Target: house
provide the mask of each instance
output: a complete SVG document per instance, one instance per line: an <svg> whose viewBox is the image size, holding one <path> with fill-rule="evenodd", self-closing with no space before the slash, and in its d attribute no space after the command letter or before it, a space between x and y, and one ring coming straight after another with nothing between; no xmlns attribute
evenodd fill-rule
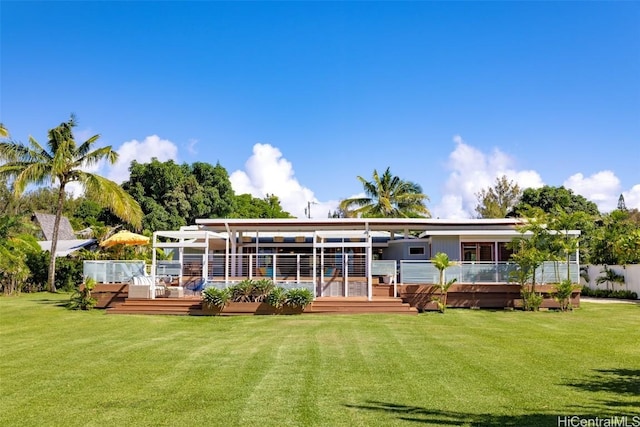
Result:
<svg viewBox="0 0 640 427"><path fill-rule="evenodd" d="M503 307L511 305L519 298L519 286L511 282L511 274L517 267L510 259L511 251L508 244L514 237L522 236L517 226L524 224L521 219L469 219L463 220L423 219L332 218L321 219L198 219L195 224L177 231L159 231L154 233L153 246L171 254L168 260L153 259L152 270L154 282L187 289L194 279L204 279L208 286L224 287L245 279L269 278L282 287L306 287L317 297L365 298L370 301L377 296L400 297L413 302L420 308L429 305L439 274L429 260L438 252L445 252L457 264L446 272L448 278L457 278L449 299L453 305L466 306ZM569 273L577 283L579 271L577 252L570 265L550 261L543 264L538 274L541 283L557 283ZM569 229L568 234L577 237L581 232Z"/></svg>
<svg viewBox="0 0 640 427"><path fill-rule="evenodd" d="M96 239L77 239L69 220L67 217L63 216L60 219L57 247L55 257L66 256L80 249L88 247L96 243ZM42 213L33 213L33 221L40 229L38 238L38 242L42 250L46 251L50 251L53 237L53 232L55 221L55 215Z"/></svg>

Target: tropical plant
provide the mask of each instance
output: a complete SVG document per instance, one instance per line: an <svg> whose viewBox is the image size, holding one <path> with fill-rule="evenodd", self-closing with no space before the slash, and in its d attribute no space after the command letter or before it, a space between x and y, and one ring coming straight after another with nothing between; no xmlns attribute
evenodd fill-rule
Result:
<svg viewBox="0 0 640 427"><path fill-rule="evenodd" d="M340 202L339 208L349 216L364 217L387 218L400 217L404 218L417 217L429 217L430 213L424 203L429 200L427 195L422 192L422 188L417 184L409 181L405 181L391 174L389 167L381 176L374 169L372 182L360 176L356 177L364 187L365 196L346 199Z"/></svg>
<svg viewBox="0 0 640 427"><path fill-rule="evenodd" d="M74 291L67 306L69 309L76 310L90 310L95 307L97 303L96 299L92 297L91 292L95 288L96 282L94 278L87 277L85 280L84 285L80 286L80 288Z"/></svg>
<svg viewBox="0 0 640 427"><path fill-rule="evenodd" d="M256 302L263 302L275 287L273 281L269 279L260 279L254 281L253 291L253 300Z"/></svg>
<svg viewBox="0 0 640 427"><path fill-rule="evenodd" d="M231 301L236 302L253 302L254 289L255 285L253 280L249 279L246 279L228 288L231 294Z"/></svg>
<svg viewBox="0 0 640 427"><path fill-rule="evenodd" d="M567 277L565 279L571 281L571 257L578 253L579 245L579 240L577 236L573 236L568 233L569 230L573 230L578 228L580 224L590 220L592 218L586 213L581 211L568 213L564 209L556 208L553 214L548 216L549 222L548 227L556 233L548 237L555 237L556 248L551 248L557 250L563 254L566 265Z"/></svg>
<svg viewBox="0 0 640 427"><path fill-rule="evenodd" d="M305 288L293 288L285 291L285 297L284 304L287 306L292 308L303 309L310 304L313 300L313 293L309 289Z"/></svg>
<svg viewBox="0 0 640 427"><path fill-rule="evenodd" d="M625 283L625 279L624 275L618 273L611 269L606 265L605 265L603 270L600 271L600 273L603 274L596 279L596 284L599 285L603 283L607 285L608 290L610 283L613 289L613 284L617 284L621 285Z"/></svg>
<svg viewBox="0 0 640 427"><path fill-rule="evenodd" d="M92 151L93 146L99 138L97 134L78 146L74 139L73 129L76 125L75 117L71 116L70 120L49 131L47 144L48 150L43 147L31 136L27 145L11 141L0 142L0 161L5 163L0 167L0 177L12 178L14 194L21 195L29 184L41 185L50 182L58 184L58 192L54 226L52 238L48 283L49 291L56 292L55 270L57 242L63 206L66 194L66 186L71 183L78 183L95 198L96 202L111 209L113 213L136 228L140 229L142 218L142 211L137 202L116 183L99 175L87 172L83 168L92 166L105 159L112 164L116 162L118 155L110 146L98 148Z"/></svg>
<svg viewBox="0 0 640 427"><path fill-rule="evenodd" d="M536 271L545 261L554 257L556 242L554 236L547 227L548 217L544 212L539 209L528 210L529 215L523 224L517 227L521 235L515 238L510 242L509 246L513 251L511 257L518 267L512 275L520 285L524 309L536 311L542 303L542 296L536 292Z"/></svg>
<svg viewBox="0 0 640 427"><path fill-rule="evenodd" d="M555 285L555 292L553 298L559 303L561 311L566 311L572 309L571 300L571 296L574 291L581 288L577 285L575 285L570 279L566 279Z"/></svg>
<svg viewBox="0 0 640 427"><path fill-rule="evenodd" d="M278 310L282 308L285 304L286 298L286 292L284 288L280 287L274 287L269 293L266 297L264 301L271 306Z"/></svg>
<svg viewBox="0 0 640 427"><path fill-rule="evenodd" d="M28 234L24 233L27 227L22 217L16 216L2 215L0 218L0 287L5 294L10 294L19 293L25 284L31 273L27 262L28 256L42 252L34 237Z"/></svg>
<svg viewBox="0 0 640 427"><path fill-rule="evenodd" d="M439 279L438 284L439 296L433 298L437 305L440 312L444 313L447 306L447 295L449 288L457 281L456 277L446 281L445 273L446 269L456 264L455 262L451 261L446 253L438 252L431 260L432 264L439 270Z"/></svg>
<svg viewBox="0 0 640 427"><path fill-rule="evenodd" d="M216 309L220 310L224 308L228 303L231 299L231 291L227 288L219 289L215 287L209 287L202 293L203 301L202 303L204 308L211 309Z"/></svg>

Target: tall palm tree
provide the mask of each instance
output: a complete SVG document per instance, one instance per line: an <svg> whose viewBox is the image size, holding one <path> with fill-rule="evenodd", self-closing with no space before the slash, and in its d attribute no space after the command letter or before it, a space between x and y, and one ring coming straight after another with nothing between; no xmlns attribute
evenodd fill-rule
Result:
<svg viewBox="0 0 640 427"><path fill-rule="evenodd" d="M424 203L430 199L422 192L422 188L417 184L409 181L405 181L396 176L392 175L389 166L381 176L374 168L373 181L368 181L360 176L356 177L364 186L365 197L357 197L343 200L338 207L350 216L381 218L390 218L399 217L403 218L420 217L429 217L430 213Z"/></svg>
<svg viewBox="0 0 640 427"><path fill-rule="evenodd" d="M141 227L143 213L137 202L116 183L98 175L81 170L105 159L113 165L119 156L110 146L98 148L92 151L93 144L100 138L98 134L79 145L75 143L72 130L76 125L75 117L71 116L70 121L62 123L48 132L48 150L45 149L31 136L28 145L12 141L1 141L0 146L0 177L13 178L14 195L18 196L23 193L27 185L33 184L38 185L49 183L58 183L58 194L51 248L51 257L48 275L48 287L51 292L55 292L55 259L60 221L62 214L63 203L66 196L65 188L69 183L77 182L101 205L107 207L117 216L137 229Z"/></svg>

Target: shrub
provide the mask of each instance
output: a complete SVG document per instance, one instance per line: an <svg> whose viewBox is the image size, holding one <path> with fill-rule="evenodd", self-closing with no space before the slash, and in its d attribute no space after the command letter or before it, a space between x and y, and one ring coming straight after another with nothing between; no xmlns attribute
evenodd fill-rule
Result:
<svg viewBox="0 0 640 427"><path fill-rule="evenodd" d="M565 311L572 309L570 301L573 291L580 288L579 286L573 284L572 281L567 279L558 284L554 285L555 289L554 299L560 304L560 310Z"/></svg>
<svg viewBox="0 0 640 427"><path fill-rule="evenodd" d="M636 292L625 290L598 289L593 289L586 287L582 287L581 294L582 296L602 298L606 298L627 299L634 300L638 298L638 296Z"/></svg>
<svg viewBox="0 0 640 427"><path fill-rule="evenodd" d="M286 300L286 294L285 290L281 287L274 287L265 298L265 302L273 307L277 309L281 309L284 305Z"/></svg>
<svg viewBox="0 0 640 427"><path fill-rule="evenodd" d="M79 288L74 291L67 306L69 309L76 310L90 310L96 306L97 300L91 296L91 292L94 288L96 284L95 280L92 278L87 278L85 281L84 286L80 286Z"/></svg>
<svg viewBox="0 0 640 427"><path fill-rule="evenodd" d="M225 307L230 300L232 295L230 288L220 289L213 287L208 287L203 293L203 305L205 308L212 309L216 308L221 309Z"/></svg>
<svg viewBox="0 0 640 427"><path fill-rule="evenodd" d="M231 302L253 302L254 286L254 282L250 279L245 279L229 288L231 295Z"/></svg>
<svg viewBox="0 0 640 427"><path fill-rule="evenodd" d="M303 309L313 301L313 293L309 289L303 288L294 288L285 292L285 305L294 308L299 308Z"/></svg>
<svg viewBox="0 0 640 427"><path fill-rule="evenodd" d="M526 311L538 311L543 301L543 296L540 294L533 291L522 289L521 294L523 302L523 309Z"/></svg>
<svg viewBox="0 0 640 427"><path fill-rule="evenodd" d="M272 280L268 279L260 279L253 282L253 288L252 299L256 302L260 302L264 301L267 296L276 288Z"/></svg>

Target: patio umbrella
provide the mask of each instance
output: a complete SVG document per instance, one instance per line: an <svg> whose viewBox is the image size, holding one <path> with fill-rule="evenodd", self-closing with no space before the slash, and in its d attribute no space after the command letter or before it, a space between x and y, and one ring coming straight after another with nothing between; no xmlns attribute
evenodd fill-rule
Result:
<svg viewBox="0 0 640 427"><path fill-rule="evenodd" d="M106 248L114 246L119 244L124 245L144 245L149 243L149 237L148 237L125 230L122 230L100 243L100 246Z"/></svg>

